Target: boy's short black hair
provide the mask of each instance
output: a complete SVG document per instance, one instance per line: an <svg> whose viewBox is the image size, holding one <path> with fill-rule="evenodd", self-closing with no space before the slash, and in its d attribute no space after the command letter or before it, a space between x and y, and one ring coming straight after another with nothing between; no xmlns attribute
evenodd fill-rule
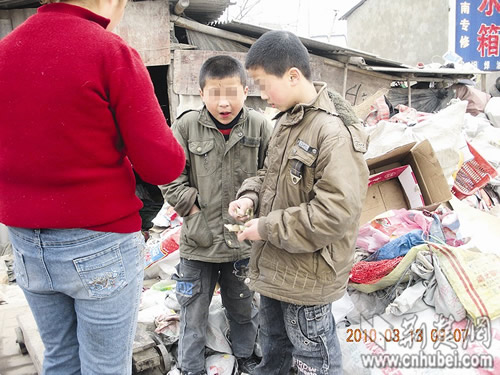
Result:
<svg viewBox="0 0 500 375"><path fill-rule="evenodd" d="M267 73L281 78L290 68L294 67L300 70L306 79L311 80L311 72L308 51L296 35L287 31L274 30L264 33L251 47L247 54L245 65L246 69L261 68Z"/></svg>
<svg viewBox="0 0 500 375"><path fill-rule="evenodd" d="M199 84L201 89L203 90L207 79L210 78L222 79L228 77L239 76L242 86L245 87L247 78L246 72L241 62L231 56L225 55L217 55L206 60L201 67L199 77Z"/></svg>

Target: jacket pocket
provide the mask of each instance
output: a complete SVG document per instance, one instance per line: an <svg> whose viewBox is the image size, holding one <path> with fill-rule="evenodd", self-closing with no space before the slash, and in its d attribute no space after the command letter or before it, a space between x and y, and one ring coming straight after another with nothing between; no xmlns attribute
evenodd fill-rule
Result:
<svg viewBox="0 0 500 375"><path fill-rule="evenodd" d="M259 137L251 137L245 136L239 141L239 146L240 154L238 159L240 163L242 171L248 174L255 175L257 172L258 168L259 150L261 138Z"/></svg>
<svg viewBox="0 0 500 375"><path fill-rule="evenodd" d="M203 211L200 211L185 217L184 218L182 230L182 237L186 243L188 245L192 247L210 247L213 243L213 236L211 231L209 227Z"/></svg>
<svg viewBox="0 0 500 375"><path fill-rule="evenodd" d="M94 254L79 258L74 259L73 262L80 277L91 298L99 299L108 297L120 290L127 285L125 274L125 270L118 244L115 245Z"/></svg>
<svg viewBox="0 0 500 375"><path fill-rule="evenodd" d="M306 192L310 192L312 189L314 184L315 164L317 157L317 149L311 148L307 151L297 145L295 145L291 150L288 156L288 164L289 173L287 177L291 185L299 187Z"/></svg>
<svg viewBox="0 0 500 375"><path fill-rule="evenodd" d="M330 282L336 279L337 275L337 272L335 267L335 263L332 258L329 252L328 247L326 247L315 253L315 256L317 256L318 262L316 273L317 277L321 280Z"/></svg>
<svg viewBox="0 0 500 375"><path fill-rule="evenodd" d="M193 168L196 175L201 177L208 176L212 175L216 170L217 166L220 161L215 149L215 141L212 139L208 140L198 141L189 141L188 146L189 151L193 156L194 160L191 161L191 168Z"/></svg>
<svg viewBox="0 0 500 375"><path fill-rule="evenodd" d="M313 339L325 334L332 329L331 320L331 304L325 304L321 305L305 306L303 309L305 320L305 333L308 338Z"/></svg>
<svg viewBox="0 0 500 375"><path fill-rule="evenodd" d="M194 300L201 292L201 270L197 268L193 267L185 263L181 258L181 262L176 266L177 273L172 276L172 280L176 280L176 296L178 301L181 306L186 306Z"/></svg>

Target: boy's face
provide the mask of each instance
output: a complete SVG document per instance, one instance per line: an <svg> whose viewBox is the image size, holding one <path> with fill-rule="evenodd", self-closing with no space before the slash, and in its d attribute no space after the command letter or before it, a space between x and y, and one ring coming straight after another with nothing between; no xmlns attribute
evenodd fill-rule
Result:
<svg viewBox="0 0 500 375"><path fill-rule="evenodd" d="M283 77L278 77L274 75L266 73L260 66L259 68L249 69L248 72L260 89L260 95L262 99L266 101L271 107L276 108L280 111L285 111L292 107L295 103L291 94L292 92L293 81L288 72L283 75Z"/></svg>
<svg viewBox="0 0 500 375"><path fill-rule="evenodd" d="M241 110L247 97L248 87L243 87L239 77L237 76L233 76L220 79L221 78L208 78L203 89L200 89L200 95L204 103L211 115L223 124L229 124L238 114Z"/></svg>

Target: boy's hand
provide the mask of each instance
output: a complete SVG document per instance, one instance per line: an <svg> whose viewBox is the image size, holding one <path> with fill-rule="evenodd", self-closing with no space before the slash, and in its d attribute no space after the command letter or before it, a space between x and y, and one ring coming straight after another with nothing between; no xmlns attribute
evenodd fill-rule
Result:
<svg viewBox="0 0 500 375"><path fill-rule="evenodd" d="M253 219L245 223L245 225L246 229L241 232L238 233L237 237L240 242L244 240L248 240L255 241L262 240L262 239L258 232L258 220L260 219Z"/></svg>
<svg viewBox="0 0 500 375"><path fill-rule="evenodd" d="M241 198L230 203L228 211L229 215L233 217L236 221L244 222L250 219L250 213L253 212L253 201L248 198Z"/></svg>

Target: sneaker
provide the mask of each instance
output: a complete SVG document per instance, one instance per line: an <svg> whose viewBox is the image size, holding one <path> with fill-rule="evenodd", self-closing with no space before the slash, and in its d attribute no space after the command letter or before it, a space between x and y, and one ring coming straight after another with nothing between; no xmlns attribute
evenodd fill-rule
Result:
<svg viewBox="0 0 500 375"><path fill-rule="evenodd" d="M259 364L258 360L255 356L251 356L247 358L237 358L238 368L238 370L240 374L244 374L253 375L254 373L255 367Z"/></svg>

